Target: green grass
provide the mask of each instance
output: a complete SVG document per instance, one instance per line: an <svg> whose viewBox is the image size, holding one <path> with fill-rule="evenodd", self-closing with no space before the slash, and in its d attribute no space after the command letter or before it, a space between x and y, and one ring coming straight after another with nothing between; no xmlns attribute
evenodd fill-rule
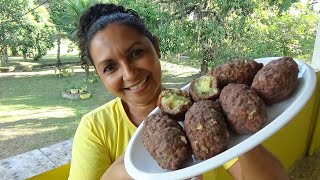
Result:
<svg viewBox="0 0 320 180"><path fill-rule="evenodd" d="M71 138L82 115L94 108L112 99L113 98L104 88L100 81L92 84L88 85L88 89L92 94L92 98L85 100L74 100L62 99L61 94L62 90L68 85L66 79L72 82L79 82L84 80L84 73L77 73L76 75L68 78L59 78L53 75L32 76L18 77L1 77L0 82L0 144L0 149L3 149L0 153L0 159L4 157L30 150L46 146L50 144Z"/></svg>
<svg viewBox="0 0 320 180"><path fill-rule="evenodd" d="M91 84L86 84L93 98L85 100L68 100L61 97L62 90L63 90L72 83L84 83L85 73L79 66L75 66L75 75L70 77L60 78L54 75L53 67L44 67L36 69L32 69L31 72L20 72L0 73L0 159L43 147L72 138L74 134L82 115L105 103L114 98L111 94L106 91L100 80ZM192 69L185 66L178 65L162 62L163 68L163 81L165 87L175 87L180 88L185 85L193 79L197 77L197 73ZM10 66L21 63L22 59L18 59L9 61ZM55 62L49 59L40 63L51 62Z"/></svg>

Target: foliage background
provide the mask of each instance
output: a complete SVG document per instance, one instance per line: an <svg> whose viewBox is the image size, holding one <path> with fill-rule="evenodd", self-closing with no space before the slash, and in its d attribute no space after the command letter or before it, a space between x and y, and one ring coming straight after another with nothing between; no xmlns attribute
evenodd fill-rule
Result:
<svg viewBox="0 0 320 180"><path fill-rule="evenodd" d="M319 13L314 8L314 4L318 1L308 1L303 3L295 0L282 0L278 1L270 0L259 1L255 0L232 0L228 1L216 0L137 0L133 1L119 0L78 0L74 1L52 0L5 0L0 2L1 11L0 20L0 53L4 62L8 60L8 55L20 55L33 57L34 60L40 60L47 50L57 44L57 64L61 63L59 51L61 39L69 39L76 42L76 34L79 19L88 7L96 3L105 2L120 4L133 9L139 13L153 33L158 37L163 55L168 56L173 54L189 56L194 64L198 64L202 74L212 67L236 58L253 58L271 56L292 56L306 61L310 61L314 45L316 25L319 20Z"/></svg>

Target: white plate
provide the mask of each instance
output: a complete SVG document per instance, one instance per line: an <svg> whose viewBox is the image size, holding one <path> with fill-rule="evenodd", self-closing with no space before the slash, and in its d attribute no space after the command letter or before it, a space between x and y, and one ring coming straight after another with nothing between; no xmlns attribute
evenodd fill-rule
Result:
<svg viewBox="0 0 320 180"><path fill-rule="evenodd" d="M310 66L299 60L296 60L299 66L299 85L295 91L290 97L290 98L267 107L268 115L268 121L264 127L256 133L248 135L241 135L231 136L229 145L227 150L209 159L202 161L200 160L194 161L191 157L182 169L173 171L162 169L149 154L144 147L142 141L142 133L143 123L139 126L130 141L126 150L124 158L125 167L130 176L135 179L169 180L174 179L186 179L206 172L220 166L230 160L248 151L268 138L289 122L305 105L311 96L314 90L316 82L316 76L314 71ZM265 64L274 59L278 59L278 57L270 57L268 58L264 58L256 59L257 62L261 62ZM158 107L149 114L154 114L159 112ZM189 84L181 89L188 90Z"/></svg>

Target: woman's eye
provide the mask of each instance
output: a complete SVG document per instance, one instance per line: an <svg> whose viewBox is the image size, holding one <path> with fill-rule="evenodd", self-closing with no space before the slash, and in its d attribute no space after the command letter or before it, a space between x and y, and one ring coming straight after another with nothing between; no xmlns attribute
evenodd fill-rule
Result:
<svg viewBox="0 0 320 180"><path fill-rule="evenodd" d="M114 64L110 64L108 65L104 68L103 73L110 73L114 71L116 67Z"/></svg>
<svg viewBox="0 0 320 180"><path fill-rule="evenodd" d="M141 56L141 55L143 51L144 50L138 49L133 51L132 51L130 55L130 58L134 58L133 59Z"/></svg>

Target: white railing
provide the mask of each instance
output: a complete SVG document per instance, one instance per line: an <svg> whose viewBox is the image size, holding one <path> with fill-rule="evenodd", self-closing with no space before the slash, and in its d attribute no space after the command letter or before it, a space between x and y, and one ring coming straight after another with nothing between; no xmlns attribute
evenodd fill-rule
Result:
<svg viewBox="0 0 320 180"><path fill-rule="evenodd" d="M317 27L317 31L315 43L314 48L312 60L312 67L316 70L320 70L320 20L319 23Z"/></svg>

